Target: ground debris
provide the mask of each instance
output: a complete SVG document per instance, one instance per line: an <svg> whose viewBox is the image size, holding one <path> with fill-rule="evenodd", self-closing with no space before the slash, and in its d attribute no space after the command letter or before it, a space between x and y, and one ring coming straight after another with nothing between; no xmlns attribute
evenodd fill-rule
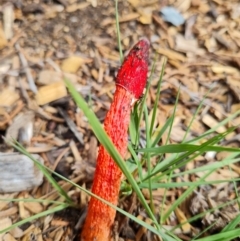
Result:
<svg viewBox="0 0 240 241"><path fill-rule="evenodd" d="M73 103L62 79L70 80L89 105L102 123L113 96L115 76L120 65L115 25L115 10L114 1L77 0L39 1L12 1L2 0L0 28L0 148L2 155L12 155L15 150L3 141L16 139L31 153L37 154L45 166L85 188L90 188L95 169L96 156L98 151L98 142L81 110ZM156 97L156 90L164 58L168 58L161 88L161 93L153 129L159 132L173 112L177 94L180 90L179 99L171 134L164 134L159 142L175 144L192 139L215 127L226 118L240 110L240 33L239 25L240 7L238 0L225 1L219 0L212 1L190 0L179 1L129 0L119 2L119 16L122 46L124 55L139 38L145 36L151 41L151 51L150 66L155 61L155 70L152 77L147 106L152 107ZM175 229L174 233L184 240L189 240L207 227L211 226L207 233L215 233L223 228L239 214L239 209L233 199L236 198L233 186L228 182L205 185L197 190L172 212L162 226L169 231L180 223L184 223L183 227ZM77 235L84 220L85 210L89 198L86 194L70 184L53 176L81 210L74 209L55 215L50 214L12 230L6 234L0 234L6 240L28 240L33 237L37 240L73 240ZM1 194L0 199L19 198L42 199L46 202L22 202L0 201L0 230L22 219L57 206L49 201L64 201L46 179L38 182L37 188L31 186L31 190L15 189L13 194ZM162 213L167 212L188 187L183 186L178 188L155 188L151 194L145 187L141 190L149 203L152 194L157 218L161 218ZM160 238L119 214L114 229L115 240L160 240ZM181 168L187 171L214 163L219 163L229 155L225 152L206 152ZM152 226L152 222L133 195L128 197L120 197L119 206ZM232 163L229 169L221 168L209 175L205 180L210 182L240 177L239 163ZM228 148L240 146L239 128L221 141ZM207 172L202 171L175 178L176 183L199 181ZM169 7L175 10L180 18L176 24L173 18L168 24L159 12ZM222 134L230 127L240 125L240 117L238 116L215 130L214 134ZM24 178L26 174L24 165L19 160L13 163L15 169L8 175L12 182L17 174L16 167L20 166L24 168L20 174ZM187 221L192 217L210 209L215 209L193 222ZM157 165L159 161L153 156L151 165ZM202 107L192 121L198 107L202 102ZM153 111L149 110L149 119L153 115ZM225 206L226 201L231 203Z"/></svg>

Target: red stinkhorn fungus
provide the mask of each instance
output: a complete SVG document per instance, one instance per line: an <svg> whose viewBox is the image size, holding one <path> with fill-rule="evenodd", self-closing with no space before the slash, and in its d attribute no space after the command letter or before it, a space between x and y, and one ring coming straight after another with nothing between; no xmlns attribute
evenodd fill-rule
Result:
<svg viewBox="0 0 240 241"><path fill-rule="evenodd" d="M118 72L116 80L116 89L110 109L106 116L104 123L104 128L122 157L124 157L127 150L128 128L130 120L130 114L132 106L142 94L146 83L148 68L148 63L149 41L145 38L141 40L132 48ZM117 205L120 185L122 172L101 144L99 151L94 179L93 181L92 192L115 205ZM115 219L116 211L112 208L92 196L89 203L88 211L81 236L81 241L105 241L110 240L111 232L111 228Z"/></svg>

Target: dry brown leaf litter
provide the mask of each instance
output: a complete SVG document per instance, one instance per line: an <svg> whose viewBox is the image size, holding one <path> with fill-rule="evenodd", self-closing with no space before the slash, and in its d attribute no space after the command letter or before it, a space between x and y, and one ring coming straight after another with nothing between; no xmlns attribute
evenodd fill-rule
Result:
<svg viewBox="0 0 240 241"><path fill-rule="evenodd" d="M114 88L113 80L119 66L119 57L116 38L113 1L78 1L72 0L50 1L30 1L3 1L0 10L1 21L0 26L0 131L4 137L10 132L22 142L31 153L37 153L43 158L45 165L84 186L91 183L97 151L97 144L86 119L70 98L62 81L64 75L73 82L77 89L91 104L94 111L102 122L109 106ZM180 142L195 111L209 88L213 88L204 102L204 107L194 121L188 138L194 137L215 126L220 121L239 110L240 87L239 83L240 63L240 6L238 0L224 1L218 0L208 1L196 0L160 1L131 0L119 2L120 17L123 48L127 51L141 36L147 36L151 42L152 64L155 52L159 53L149 99L147 103L151 107L156 95L156 87L164 56L168 59L162 86L161 99L155 127L160 130L173 110L177 91L181 83L180 102L178 106L171 136L171 143ZM74 227L79 228L84 220L83 216L75 210L76 220L71 222L66 214L57 219L53 216L47 216L3 235L5 240L28 240L28 235L35 235L38 240L72 240L76 233ZM201 188L189 198L190 208L179 207L166 223L166 228L170 228L205 210L235 198L234 187L225 183L223 186L211 185L207 189ZM239 211L238 207L234 204L205 216L196 224L185 224L182 228L175 231L178 236L185 240L215 222L212 232L216 232L226 225ZM0 202L0 229L23 218L34 214L34 210L46 210L51 205L32 203L31 209L23 203ZM119 216L118 224L114 229L114 237L120 236L119 240L155 240L146 231L129 220ZM176 27L164 22L158 11L167 4L176 7L186 19L185 25ZM28 192L14 193L11 197L29 197L58 200L59 196L48 183L44 182L41 186ZM169 190L165 194L161 188L153 191L154 203L159 209L164 195L168 196L164 207L166 211L187 187ZM239 177L239 168L237 163L231 166L231 171L225 168L217 171L209 176L210 180L228 179L232 177ZM189 169L222 159L226 154L207 153L185 167ZM85 194L61 181L64 188L82 209L87 205L87 198ZM148 222L146 214L138 210L139 204L135 201L133 206L127 197L120 201L121 207ZM239 147L239 128L234 134L227 136L223 143L229 146ZM240 124L239 117L216 131L220 133L230 126ZM184 175L184 181L196 181L204 172L197 175ZM1 139L1 152L13 152ZM23 125L20 120L23 114L26 118ZM11 194L2 194L0 198L7 198ZM27 117L29 112L33 113L33 119ZM168 137L164 135L162 140L163 144Z"/></svg>

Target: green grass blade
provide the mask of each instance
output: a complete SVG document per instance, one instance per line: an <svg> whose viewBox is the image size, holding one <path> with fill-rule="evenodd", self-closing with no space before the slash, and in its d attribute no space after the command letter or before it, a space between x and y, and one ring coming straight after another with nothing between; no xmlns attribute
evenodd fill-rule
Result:
<svg viewBox="0 0 240 241"><path fill-rule="evenodd" d="M118 7L118 0L115 0L115 16L116 22L117 38L118 45L120 57L121 64L122 63L124 58L123 59L123 54L121 42L121 38L120 29L119 22Z"/></svg>
<svg viewBox="0 0 240 241"><path fill-rule="evenodd" d="M158 105L158 104L160 97L160 93L162 80L165 68L166 63L166 59L164 57L164 61L163 63L161 72L158 83L157 87L157 91L156 98L154 103L153 112L152 118L150 126L150 131L149 129L150 135L151 136L152 136L154 123L156 116Z"/></svg>
<svg viewBox="0 0 240 241"><path fill-rule="evenodd" d="M208 185L213 185L217 184L226 183L233 181L240 181L240 178L235 178L237 179L225 179L213 181L204 181L206 180L200 181L188 182L173 182L169 183L157 182L152 182L152 189L156 189L163 188L163 189L170 188L175 188L190 187L195 185L199 186ZM142 188L148 188L148 183L146 182L142 182L144 183L139 183L139 187ZM196 170L196 172L195 172L195 168L191 173L194 173L200 172L200 170ZM235 159L234 163L240 161L240 157L239 159ZM184 174L185 173L180 173L178 176L183 176ZM223 167L227 165L223 165L219 167ZM172 177L176 177L177 175L173 175ZM210 168L212 168L211 166ZM209 171L209 168L208 169Z"/></svg>
<svg viewBox="0 0 240 241"><path fill-rule="evenodd" d="M157 133L155 138L151 145L153 147L155 147L158 143L162 137L162 136L173 121L174 116L172 114L168 119L164 125L158 133Z"/></svg>
<svg viewBox="0 0 240 241"><path fill-rule="evenodd" d="M230 231L224 232L222 232L218 234L212 235L208 237L197 239L194 241L218 241L222 240L227 241L233 240L235 238L240 237L240 228Z"/></svg>
<svg viewBox="0 0 240 241"><path fill-rule="evenodd" d="M30 222L39 218L42 217L46 216L51 214L62 210L67 208L68 207L70 206L67 204L63 204L61 205L60 205L49 210L44 211L38 214L32 216L20 221L15 223L8 227L2 230L0 230L0 234L3 233L7 232L14 228L24 224Z"/></svg>
<svg viewBox="0 0 240 241"><path fill-rule="evenodd" d="M144 102L144 110L145 122L146 144L147 149L151 144L150 132L149 128L148 115L149 117L148 112L146 104ZM148 187L150 199L150 206L153 213L155 213L154 205L153 203L153 199L151 183L151 178L149 178L148 181ZM144 159L146 156L147 164L147 169L149 176L151 172L151 164L150 155L148 152L145 156L144 154Z"/></svg>
<svg viewBox="0 0 240 241"><path fill-rule="evenodd" d="M240 114L240 110L237 111L233 114L223 120L224 121L219 122L219 124L210 129L200 136L193 139L185 142L186 143L193 143L197 141L199 141L213 133L220 127L224 126L228 123L230 122L236 117Z"/></svg>
<svg viewBox="0 0 240 241"><path fill-rule="evenodd" d="M137 151L139 152L155 154L170 153L180 153L194 150L199 149L200 145L188 144L171 144L163 146L159 147L147 148L138 149ZM220 152L224 151L229 152L239 152L240 154L240 149L238 148L232 148L228 147L216 146L208 145L201 149L205 152L210 151Z"/></svg>
<svg viewBox="0 0 240 241"><path fill-rule="evenodd" d="M73 201L69 197L67 194L55 180L51 175L50 173L45 166L41 165L37 160L35 160L31 154L27 152L25 148L19 143L15 141L13 142L9 142L13 147L23 154L30 158L35 164L39 169L40 170L42 171L44 175L47 179L52 185L59 193L69 204L73 204Z"/></svg>
<svg viewBox="0 0 240 241"><path fill-rule="evenodd" d="M129 144L128 147L128 149L133 158L133 159L135 162L137 166L138 170L138 172L140 180L141 181L143 177L142 174L142 167L141 162L138 157L131 144Z"/></svg>
<svg viewBox="0 0 240 241"><path fill-rule="evenodd" d="M136 120L135 118L136 122L135 124L136 130L136 138L134 142L131 143L134 143L136 147L139 145L139 135L140 123L142 118L144 107L144 103L146 103L146 99L149 92L150 87L153 75L155 69L156 59L155 60L152 66L149 79L147 83L146 89L142 99L134 108L135 109L134 113L138 114ZM139 108L139 114L137 111Z"/></svg>
<svg viewBox="0 0 240 241"><path fill-rule="evenodd" d="M161 176L165 175L169 173L175 169L180 167L184 165L188 162L195 158L204 152L203 150L206 146L210 145L214 145L224 138L227 135L235 129L235 127L231 127L233 128L229 128L229 130L223 133L219 134L214 137L213 137L204 143L199 146L198 146L187 152L175 159L173 157L172 161L167 160L167 159L158 164L154 169L150 177L155 175L160 172L162 172L165 170L166 170ZM145 180L149 178L149 176L145 176L143 180L145 181ZM178 165L176 166L172 166L176 164ZM159 177L160 176L156 177L159 178ZM186 159L187 157L187 161Z"/></svg>

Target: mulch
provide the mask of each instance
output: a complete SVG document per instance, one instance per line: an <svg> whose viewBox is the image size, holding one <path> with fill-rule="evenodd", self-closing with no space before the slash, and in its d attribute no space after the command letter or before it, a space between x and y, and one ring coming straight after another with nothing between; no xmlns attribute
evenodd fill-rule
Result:
<svg viewBox="0 0 240 241"><path fill-rule="evenodd" d="M0 135L7 138L13 137L26 147L29 152L40 155L46 166L84 187L90 188L94 172L98 143L82 111L78 109L68 93L63 80L63 76L67 77L90 105L102 123L109 108L115 87L114 78L120 65L116 33L114 1L80 0L46 0L10 1L0 0ZM129 0L119 2L119 13L122 45L125 54L141 37L146 36L151 42L150 66L156 60L156 68L153 74L150 91L150 97L147 101L147 106L152 107L156 97L156 90L163 62L167 57L167 63L163 79L155 127L160 129L172 113L178 90L181 85L178 107L170 139L170 143L179 143L183 138L190 121L206 93L208 93L201 110L194 121L187 139L198 136L216 125L225 118L240 110L240 5L238 0L225 1L221 0L204 1L200 0ZM68 209L33 221L0 235L0 240L72 240L76 239L83 222L88 199L87 195L63 181L56 178L72 199L79 205L80 209ZM195 193L174 212L164 225L168 229L199 213L236 198L234 187L225 182L222 186L212 185ZM204 228L215 223L208 233L216 233L239 213L239 207L234 203L220 211L203 217L192 224L187 223L174 232L183 240L188 240ZM54 207L45 203L6 202L0 201L0 230L18 221ZM158 240L155 236L151 236L147 231L118 214L114 231L114 240ZM15 198L30 198L56 200L62 200L46 180L42 185L28 191L0 194L0 199ZM163 197L167 197L164 207L166 211L187 187L165 191L161 189L153 190L154 204L159 207L162 203ZM151 223L133 195L121 198L120 207L137 216L144 221ZM161 8L169 5L178 10L186 21L183 25L175 26L165 21L160 13ZM186 165L186 170L212 162L222 160L227 153L207 153ZM232 164L231 171L223 168L213 173L208 180L239 178L240 173L239 164ZM224 146L239 147L240 128L223 139ZM215 132L222 133L232 126L240 126L240 117L238 116ZM6 144L0 136L0 153L10 153L15 150ZM186 174L185 181L192 181L192 176ZM204 173L197 173L194 180L200 178ZM143 190L145 197L149 198L147 190ZM167 134L161 139L164 144L167 138Z"/></svg>

